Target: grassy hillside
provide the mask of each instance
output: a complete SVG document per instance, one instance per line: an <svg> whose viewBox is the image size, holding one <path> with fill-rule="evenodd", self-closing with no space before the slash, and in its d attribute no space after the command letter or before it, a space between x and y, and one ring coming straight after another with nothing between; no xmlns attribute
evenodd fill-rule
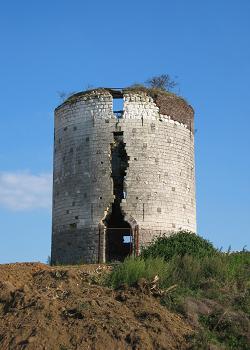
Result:
<svg viewBox="0 0 250 350"><path fill-rule="evenodd" d="M161 304L165 306L170 310L178 313L184 317L190 324L196 328L196 334L191 338L192 349L250 349L250 252L246 251L223 253L214 248L211 243L196 235L185 231L169 237L165 236L156 239L150 246L143 250L141 255L138 259L128 258L114 269L107 279L107 284L115 288L121 288L124 284L131 286L145 283L149 285L152 291L158 290Z"/></svg>

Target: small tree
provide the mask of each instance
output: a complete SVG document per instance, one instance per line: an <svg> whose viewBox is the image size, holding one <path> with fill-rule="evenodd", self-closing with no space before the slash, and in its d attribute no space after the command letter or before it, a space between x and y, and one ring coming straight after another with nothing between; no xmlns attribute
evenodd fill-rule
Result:
<svg viewBox="0 0 250 350"><path fill-rule="evenodd" d="M160 89L165 91L169 91L176 87L178 84L176 81L172 80L172 78L167 74L163 74L161 75L152 77L145 82L145 84L152 88L155 88Z"/></svg>
<svg viewBox="0 0 250 350"><path fill-rule="evenodd" d="M61 100L61 102L64 102L65 101L75 93L76 92L68 92L62 91L58 91L57 93L59 97Z"/></svg>

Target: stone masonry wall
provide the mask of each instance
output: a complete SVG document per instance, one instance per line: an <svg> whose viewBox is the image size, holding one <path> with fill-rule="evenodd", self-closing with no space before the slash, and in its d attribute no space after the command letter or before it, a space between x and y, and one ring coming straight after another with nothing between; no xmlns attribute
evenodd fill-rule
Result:
<svg viewBox="0 0 250 350"><path fill-rule="evenodd" d="M140 230L140 245L146 244L152 240L153 236L166 232L186 229L196 232L195 181L194 158L194 136L187 126L173 120L169 116L159 115L159 110L151 98L145 95L127 95L125 97L123 120L119 123L124 133L124 138L127 153L130 158L125 183L127 197L122 203L122 208L128 220L133 217L139 226Z"/></svg>
<svg viewBox="0 0 250 350"><path fill-rule="evenodd" d="M112 131L115 127L116 119L112 112L112 98L111 93L101 93L81 97L72 103L64 104L55 111L54 172L52 228L52 262L69 263L97 261L99 252L99 234L98 225L104 216L106 211L113 199L112 181L110 175L111 170L110 157L110 144L113 140Z"/></svg>
<svg viewBox="0 0 250 350"><path fill-rule="evenodd" d="M112 102L113 98L110 92L103 89L80 95L58 107L55 112L54 170L53 193L52 238L52 263L64 263L95 262L105 259L105 239L103 231L103 220L110 209L114 199L113 192L113 183L111 178L110 145L114 141L113 132L122 131L129 161L129 165L124 182L126 198L122 200L122 210L125 215L125 219L130 223L136 223L139 227L139 239L140 245L147 244L156 235L171 231L176 231L181 228L196 231L195 185L194 156L194 137L187 125L179 123L169 116L159 114L159 109L152 98L144 92L124 92L124 113L122 119L117 119L112 110Z"/></svg>

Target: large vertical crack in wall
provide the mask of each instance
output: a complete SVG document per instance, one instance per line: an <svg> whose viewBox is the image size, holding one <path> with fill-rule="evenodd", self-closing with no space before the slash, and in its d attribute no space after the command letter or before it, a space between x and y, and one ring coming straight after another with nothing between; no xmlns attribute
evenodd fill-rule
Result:
<svg viewBox="0 0 250 350"><path fill-rule="evenodd" d="M125 143L123 141L123 132L114 132L114 142L111 146L111 158L112 172L111 176L113 180L113 193L115 197L114 203L115 201L119 207L123 198L125 198L124 183L124 178L126 175L126 171L128 167L128 158L125 147Z"/></svg>
<svg viewBox="0 0 250 350"><path fill-rule="evenodd" d="M105 221L106 221L107 233L107 246L106 244L107 253L106 251L107 260L123 260L125 256L129 255L131 246L132 239L131 234L131 228L129 224L124 219L124 215L121 208L121 202L126 196L124 185L124 179L126 175L126 171L128 167L128 156L125 148L125 144L123 140L123 131L114 132L114 141L111 145L111 168L112 170L111 175L113 182L113 189L114 201L112 204L112 208L111 212ZM130 236L131 238L130 242L123 241L125 236Z"/></svg>

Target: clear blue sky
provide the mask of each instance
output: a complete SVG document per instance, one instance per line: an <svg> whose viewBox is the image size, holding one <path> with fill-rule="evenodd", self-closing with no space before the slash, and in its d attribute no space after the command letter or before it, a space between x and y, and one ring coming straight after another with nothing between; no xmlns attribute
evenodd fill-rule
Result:
<svg viewBox="0 0 250 350"><path fill-rule="evenodd" d="M86 89L88 85L122 87L137 82L144 82L148 77L163 73L178 77L180 92L196 109L196 162L198 233L209 239L217 246L239 250L246 244L250 250L250 41L250 4L249 0L173 1L164 0L146 1L100 1L60 0L47 1L1 1L0 10L0 102L0 263L19 261L45 261L50 253L51 215L51 200L50 196L52 165L53 110L60 101L57 92L62 91L70 92Z"/></svg>

